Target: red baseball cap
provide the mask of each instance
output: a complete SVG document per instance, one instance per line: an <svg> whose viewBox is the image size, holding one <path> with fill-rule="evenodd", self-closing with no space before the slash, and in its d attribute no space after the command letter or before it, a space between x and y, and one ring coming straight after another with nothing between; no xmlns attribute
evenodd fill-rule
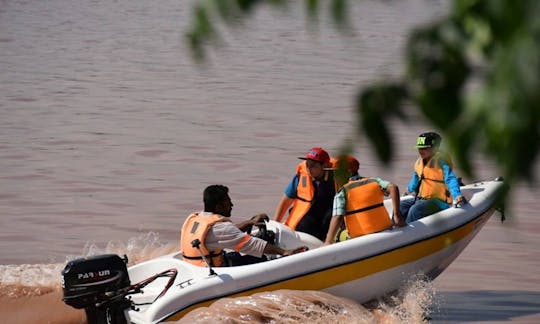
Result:
<svg viewBox="0 0 540 324"><path fill-rule="evenodd" d="M354 173L358 172L359 166L359 162L354 156L350 155L341 155L336 158L332 158L332 165L333 169L346 168L347 171L349 171L354 174Z"/></svg>
<svg viewBox="0 0 540 324"><path fill-rule="evenodd" d="M329 163L330 159L329 154L323 149L319 147L312 147L307 153L305 157L299 157L299 159L306 160L308 159L320 162L324 164L325 164Z"/></svg>

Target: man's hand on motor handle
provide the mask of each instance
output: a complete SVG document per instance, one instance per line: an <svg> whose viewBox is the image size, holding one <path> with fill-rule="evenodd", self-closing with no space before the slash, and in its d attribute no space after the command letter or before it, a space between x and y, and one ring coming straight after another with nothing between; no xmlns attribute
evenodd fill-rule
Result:
<svg viewBox="0 0 540 324"><path fill-rule="evenodd" d="M262 213L254 216L249 220L251 220L253 225L255 225L259 223L263 223L264 221L268 221L269 219L268 215L264 213Z"/></svg>

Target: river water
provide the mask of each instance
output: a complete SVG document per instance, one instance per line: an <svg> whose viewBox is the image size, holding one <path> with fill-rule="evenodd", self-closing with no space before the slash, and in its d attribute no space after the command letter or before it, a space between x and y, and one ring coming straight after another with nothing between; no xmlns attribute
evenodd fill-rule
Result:
<svg viewBox="0 0 540 324"><path fill-rule="evenodd" d="M0 321L11 323L41 323L45 317L51 323L80 323L82 315L60 304L58 291L59 273L67 259L103 252L126 253L135 262L177 249L180 227L188 213L202 208L202 190L209 184L220 183L229 186L234 204L233 220L239 221L259 212L272 214L301 154L313 146L321 146L336 155L346 139L353 138L362 175L377 175L397 183L404 191L417 153L411 148L416 136L427 129L425 123L411 110L408 125L396 122L392 125L397 151L391 167L380 167L367 141L354 133L353 97L359 87L378 80L387 80L403 73L402 50L408 31L447 12L446 2L421 0L353 2L350 10L355 32L346 38L334 30L327 15L321 15L318 28L308 29L300 0L281 12L262 7L241 28L222 29L223 46L210 49L208 64L199 68L192 60L183 39L190 20L191 2L174 0L140 1L2 0L0 8ZM354 320L323 311L317 316L319 322L420 322L423 309L431 309L433 322L540 322L540 266L537 188L525 183L515 186L507 222L501 224L497 213L456 261L434 283L418 283L406 292L411 297L399 305L383 306L368 312L359 305L323 293L274 292L280 296L252 296L264 300L279 298L285 313L298 314L293 305L321 300L330 305L346 305ZM490 162L477 157L477 177L466 181L495 178L497 170ZM242 303L223 299L214 311L224 316L226 308Z"/></svg>

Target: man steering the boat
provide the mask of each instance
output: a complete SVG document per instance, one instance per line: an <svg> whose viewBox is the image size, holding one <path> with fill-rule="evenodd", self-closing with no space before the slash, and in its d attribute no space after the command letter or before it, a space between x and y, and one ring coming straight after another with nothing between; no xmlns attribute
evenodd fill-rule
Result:
<svg viewBox="0 0 540 324"><path fill-rule="evenodd" d="M419 157L414 165L414 171L411 179L408 185L408 191L413 194L414 198L403 200L400 207L401 213L407 224L450 207L452 203L458 207L466 203L466 199L462 194L460 190L460 183L452 170L453 164L449 155L442 152L439 149L442 139L440 135L434 132L427 132L419 135L417 139L416 147L419 153Z"/></svg>
<svg viewBox="0 0 540 324"><path fill-rule="evenodd" d="M394 225L399 226L405 225L399 214L400 198L398 186L388 181L375 177L363 177L358 174L359 163L354 157L348 156L340 156L334 164L335 168L342 169L350 174L349 181L342 186L334 198L333 205L333 214L324 244L326 245L331 244L335 241L338 230L342 227L343 221L345 222L346 232L345 238L340 235L340 240L356 237L389 229ZM391 198L394 212L393 222L384 205L384 197L389 195Z"/></svg>
<svg viewBox="0 0 540 324"><path fill-rule="evenodd" d="M289 250L282 249L261 239L247 234L251 229L255 225L269 219L266 214L259 214L246 221L236 225L231 222L230 218L233 205L228 193L228 187L221 185L210 185L203 192L204 211L191 214L183 224L181 235L181 250L184 260L198 266L207 266L206 262L215 267L244 265L266 261L264 254L273 254L285 256L304 251L307 247L301 247ZM229 249L235 251L224 253L223 249ZM195 240L199 242L198 246L194 244Z"/></svg>

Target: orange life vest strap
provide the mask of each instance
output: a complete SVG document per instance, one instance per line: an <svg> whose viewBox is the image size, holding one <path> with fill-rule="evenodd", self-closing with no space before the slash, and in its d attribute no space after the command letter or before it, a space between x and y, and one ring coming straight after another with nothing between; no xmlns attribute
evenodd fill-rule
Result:
<svg viewBox="0 0 540 324"><path fill-rule="evenodd" d="M182 253L182 257L191 260L202 260L203 258L203 257L199 255L200 256L190 256L183 254ZM221 253L217 253L213 252L204 256L206 257L204 258L212 258L216 257L221 256Z"/></svg>
<svg viewBox="0 0 540 324"><path fill-rule="evenodd" d="M346 212L345 216L357 213L359 213L371 210L376 208L383 207L384 205L383 203L379 203L377 204L376 204L359 209L354 210Z"/></svg>
<svg viewBox="0 0 540 324"><path fill-rule="evenodd" d="M251 236L246 234L242 240L234 247L234 250L237 252L248 242L251 237Z"/></svg>

